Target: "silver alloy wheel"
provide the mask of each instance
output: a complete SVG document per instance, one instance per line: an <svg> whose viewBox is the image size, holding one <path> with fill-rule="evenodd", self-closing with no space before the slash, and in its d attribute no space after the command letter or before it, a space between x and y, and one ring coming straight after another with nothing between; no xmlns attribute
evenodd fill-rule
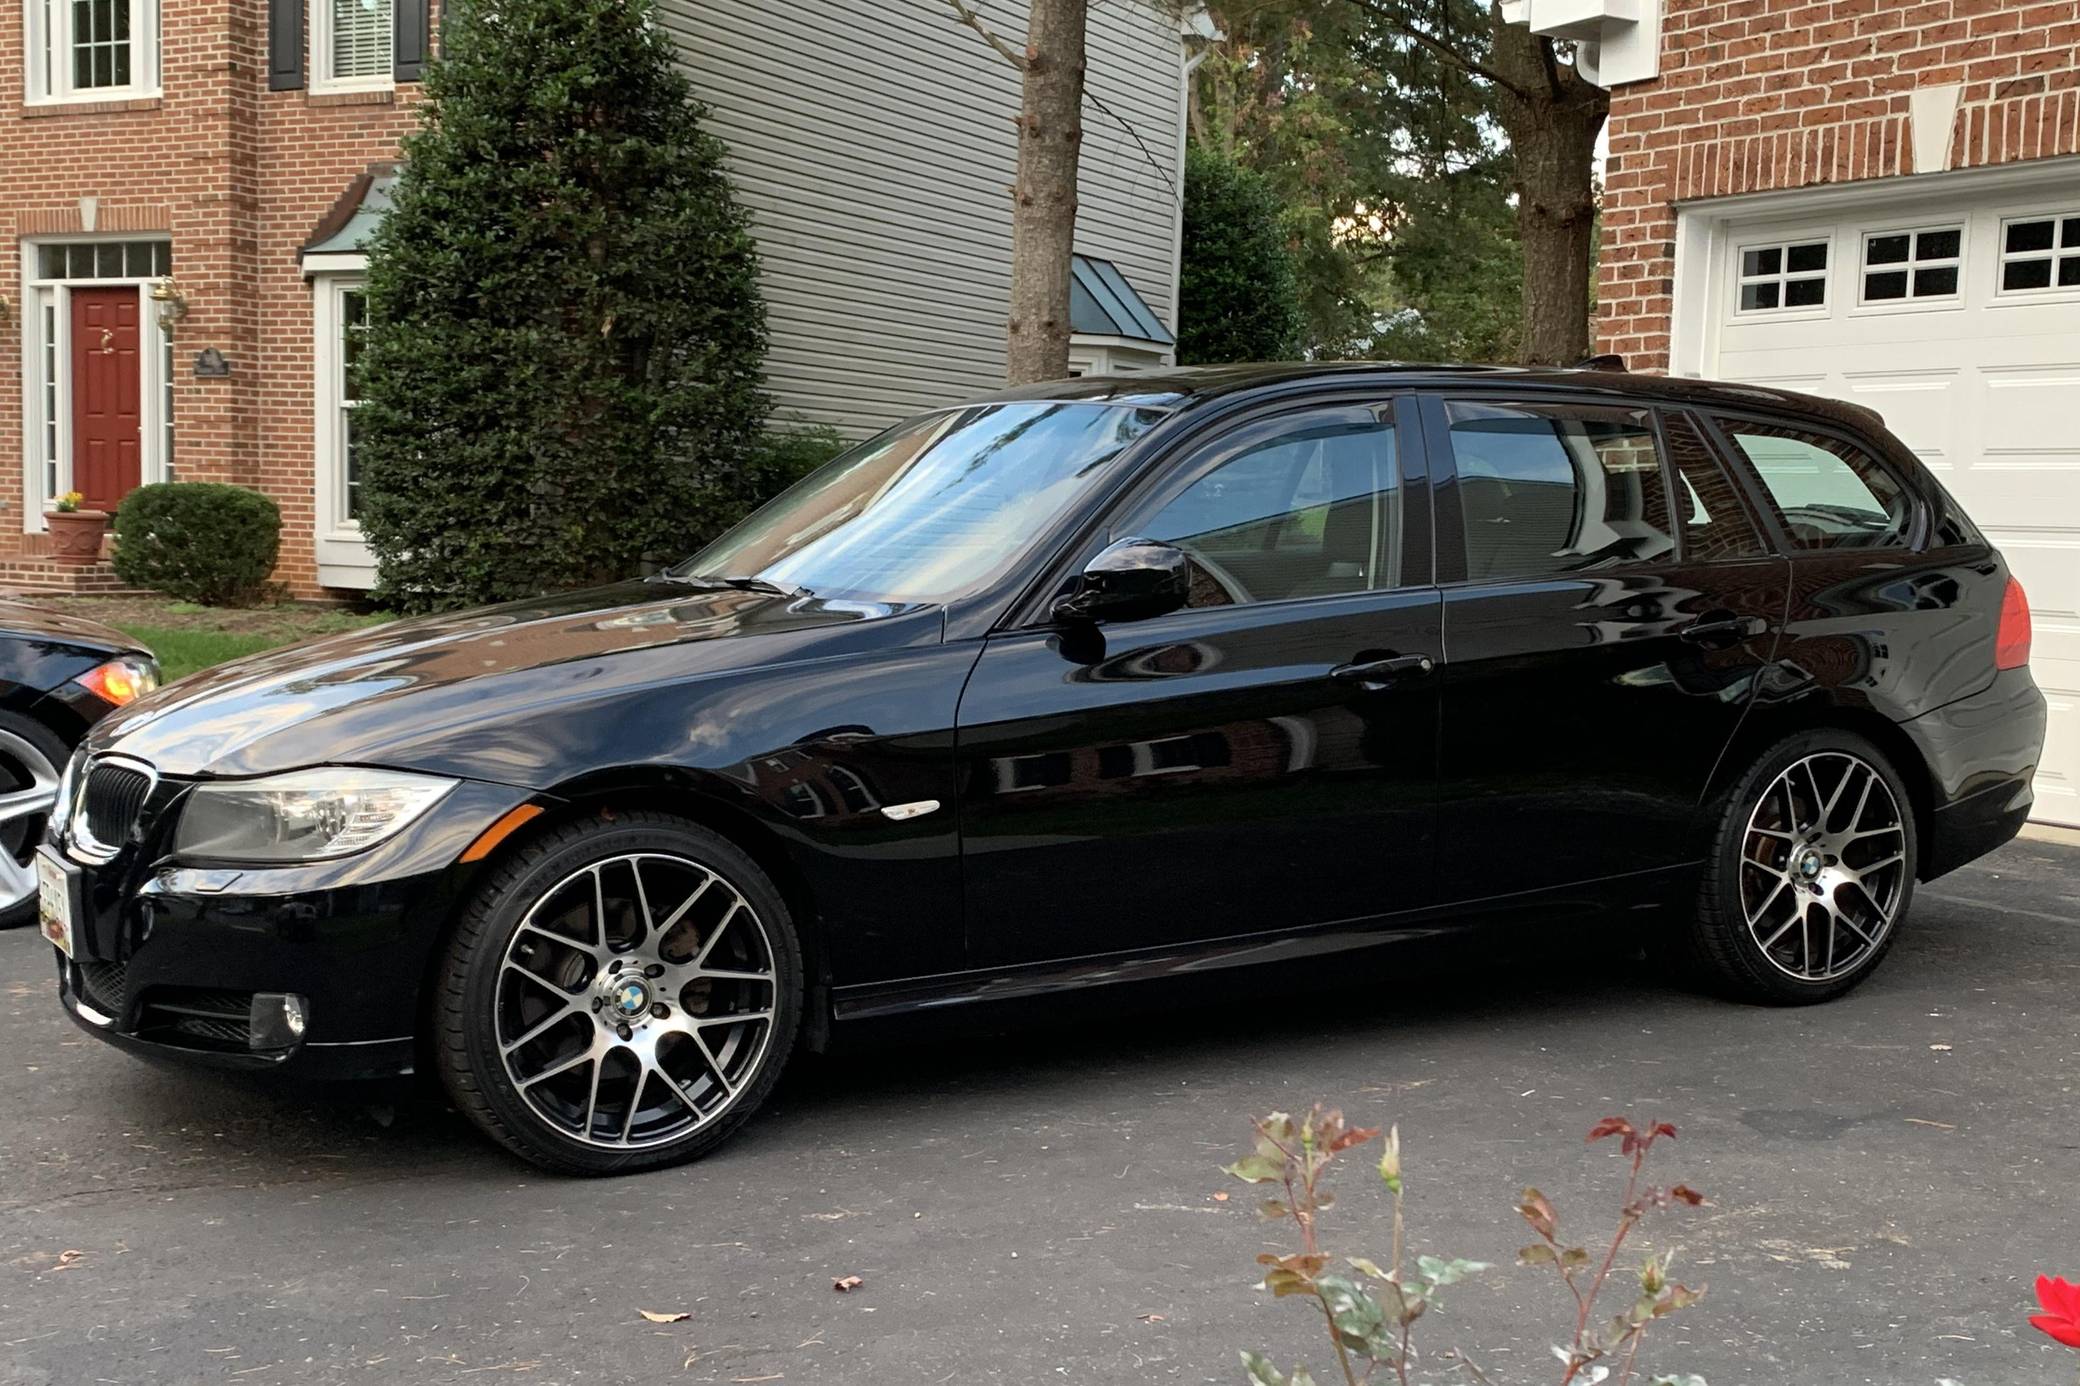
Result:
<svg viewBox="0 0 2080 1386"><path fill-rule="evenodd" d="M774 951L765 926L742 893L715 870L681 855L639 851L610 858L575 871L534 903L508 943L495 990L495 1033L505 1073L532 1111L560 1134L606 1150L644 1149L675 1141L707 1125L731 1107L767 1057L779 996Z"/></svg>
<svg viewBox="0 0 2080 1386"><path fill-rule="evenodd" d="M1879 948L1893 926L1907 885L1906 836L1900 805L1883 777L1864 759L1845 751L1820 751L1794 762L1771 782L1749 817L1741 848L1740 891L1747 927L1762 956L1786 975L1808 983L1830 981L1854 971Z"/></svg>
<svg viewBox="0 0 2080 1386"><path fill-rule="evenodd" d="M34 898L37 892L34 856L57 798L59 771L35 744L16 733L0 728L0 773L10 778L13 786L0 792L0 912L10 911Z"/></svg>

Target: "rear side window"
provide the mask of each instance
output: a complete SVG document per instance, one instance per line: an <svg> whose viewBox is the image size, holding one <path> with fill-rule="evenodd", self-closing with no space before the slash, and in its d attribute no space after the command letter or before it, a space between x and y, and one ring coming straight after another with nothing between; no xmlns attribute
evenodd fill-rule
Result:
<svg viewBox="0 0 2080 1386"><path fill-rule="evenodd" d="M1664 416L1664 432L1678 490L1677 505L1685 560L1703 562L1726 561L1766 556L1769 552L1732 477L1714 456L1695 425L1685 415L1672 413Z"/></svg>
<svg viewBox="0 0 2080 1386"><path fill-rule="evenodd" d="M1655 434L1647 411L1582 405L1535 405L1455 401L1445 403L1463 524L1468 579L1482 581L1583 571L1666 557L1674 551L1669 506Z"/></svg>
<svg viewBox="0 0 2080 1386"><path fill-rule="evenodd" d="M1913 506L1905 486L1869 453L1843 440L1786 426L1723 419L1719 423L1756 472L1776 506L1793 547L1809 550L1906 546L1912 527Z"/></svg>

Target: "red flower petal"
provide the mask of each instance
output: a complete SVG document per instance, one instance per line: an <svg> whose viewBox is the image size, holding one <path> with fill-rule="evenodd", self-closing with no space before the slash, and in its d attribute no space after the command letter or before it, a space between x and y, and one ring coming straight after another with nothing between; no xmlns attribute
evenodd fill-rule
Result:
<svg viewBox="0 0 2080 1386"><path fill-rule="evenodd" d="M2049 1314L2080 1322L2080 1286L2069 1282L2062 1277L2048 1277L2040 1275L2036 1283L2036 1294L2041 1306Z"/></svg>
<svg viewBox="0 0 2080 1386"><path fill-rule="evenodd" d="M2080 1324L2070 1319L2051 1315L2032 1315L2029 1320L2032 1325L2055 1340L2067 1346L2080 1349Z"/></svg>

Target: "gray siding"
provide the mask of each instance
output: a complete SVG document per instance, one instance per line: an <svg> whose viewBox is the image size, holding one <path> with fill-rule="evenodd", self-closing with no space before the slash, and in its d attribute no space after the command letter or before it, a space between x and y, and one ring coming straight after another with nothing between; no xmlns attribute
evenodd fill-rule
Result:
<svg viewBox="0 0 2080 1386"><path fill-rule="evenodd" d="M713 108L711 127L729 145L737 189L758 224L772 337L768 382L781 411L861 435L917 409L1000 385L1010 256L1009 187L1015 175L1018 75L956 18L946 0L660 0L660 20L674 37L698 92ZM1093 4L1078 249L1113 262L1173 329L1181 68L1175 21L1156 0L1098 0ZM1024 0L987 0L976 7L1015 45L1023 31Z"/></svg>

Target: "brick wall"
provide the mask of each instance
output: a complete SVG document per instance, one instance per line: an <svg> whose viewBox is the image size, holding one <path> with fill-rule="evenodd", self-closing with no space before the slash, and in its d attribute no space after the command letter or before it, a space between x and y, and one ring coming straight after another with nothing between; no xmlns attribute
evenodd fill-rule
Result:
<svg viewBox="0 0 2080 1386"><path fill-rule="evenodd" d="M1957 85L1959 98L1941 167L1956 169L2080 152L2080 0L1926 0L1664 0L1661 76L1613 91L1599 273L1598 350L1623 353L1636 369L1665 370L1669 357L1675 217L1677 201L1916 173L1911 92Z"/></svg>
<svg viewBox="0 0 2080 1386"><path fill-rule="evenodd" d="M41 536L24 534L22 304L18 303L21 237L86 232L80 198L96 198L95 232L170 233L174 277L187 296L190 311L174 332L175 471L181 479L230 481L263 489L282 506L285 539L277 577L302 594L315 594L312 296L296 252L354 174L396 155L398 137L413 126L418 87L338 95L267 91L263 0L163 0L161 98L52 108L24 105L23 6L0 3L0 291L10 306L0 322L0 557L43 550ZM232 363L228 378L195 378L191 362L205 346L219 349Z"/></svg>

